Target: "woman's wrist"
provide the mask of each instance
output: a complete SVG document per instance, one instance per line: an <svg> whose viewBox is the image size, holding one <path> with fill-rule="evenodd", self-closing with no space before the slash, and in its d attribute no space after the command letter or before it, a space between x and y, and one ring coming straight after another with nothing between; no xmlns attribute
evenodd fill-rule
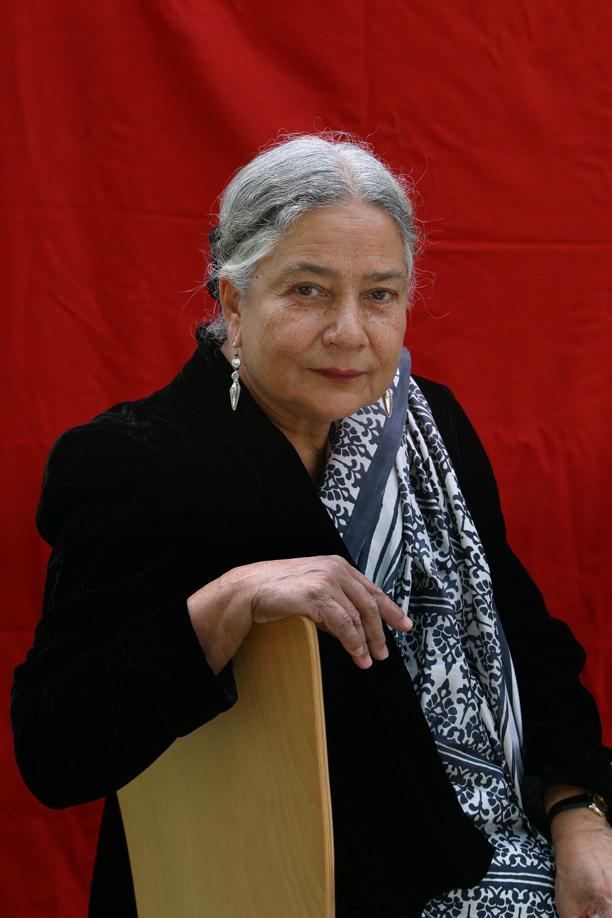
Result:
<svg viewBox="0 0 612 918"><path fill-rule="evenodd" d="M585 832L597 831L608 826L606 819L586 806L581 806L575 808L562 810L552 814L550 821L551 836L554 842L577 833L581 834ZM551 785L546 789L544 797L545 810L548 817L555 804L573 797L586 795L587 791L581 787L570 785Z"/></svg>
<svg viewBox="0 0 612 918"><path fill-rule="evenodd" d="M606 819L597 815L586 808L566 810L557 814L551 822L550 827L551 839L556 852L570 848L577 844L591 844L596 846L601 838L610 832L610 828Z"/></svg>
<svg viewBox="0 0 612 918"><path fill-rule="evenodd" d="M552 807L561 800L586 793L584 788L572 785L560 784L548 785L544 792L544 806L547 818Z"/></svg>
<svg viewBox="0 0 612 918"><path fill-rule="evenodd" d="M218 674L234 655L252 627L252 618L249 601L245 602L244 590L239 590L241 578L236 570L231 571L201 588L187 599L187 606L191 621L208 663L214 673Z"/></svg>

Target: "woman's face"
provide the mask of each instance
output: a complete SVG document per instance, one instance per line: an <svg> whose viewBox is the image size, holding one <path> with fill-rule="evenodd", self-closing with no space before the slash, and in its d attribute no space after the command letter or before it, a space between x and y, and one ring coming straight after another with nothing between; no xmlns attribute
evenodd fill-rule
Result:
<svg viewBox="0 0 612 918"><path fill-rule="evenodd" d="M330 422L348 415L380 398L391 382L399 362L406 322L408 283L404 245L393 220L380 208L359 201L315 209L304 215L269 255L258 263L246 292L241 294L228 280L220 283L223 312L228 325L229 343L236 339L241 360L240 377L267 415L284 431L328 429Z"/></svg>

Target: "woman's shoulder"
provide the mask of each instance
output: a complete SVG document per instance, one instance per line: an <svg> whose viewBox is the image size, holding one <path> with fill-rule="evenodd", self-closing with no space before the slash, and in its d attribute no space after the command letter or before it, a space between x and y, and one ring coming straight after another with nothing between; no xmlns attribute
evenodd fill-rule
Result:
<svg viewBox="0 0 612 918"><path fill-rule="evenodd" d="M413 378L429 402L430 397L435 401L444 402L450 400L454 400L454 395L449 387L437 381L418 375L414 375Z"/></svg>
<svg viewBox="0 0 612 918"><path fill-rule="evenodd" d="M47 460L46 475L65 475L77 482L83 474L93 483L99 477L109 482L115 475L123 479L134 469L141 471L152 466L176 445L178 438L171 418L162 410L164 402L164 389L143 398L132 401L121 402L111 406L86 422L68 429L58 437L52 446Z"/></svg>
<svg viewBox="0 0 612 918"><path fill-rule="evenodd" d="M183 390L180 373L169 384L143 398L114 404L83 424L72 427L60 435L51 448L45 465L40 508L46 508L85 490L132 490L150 487L167 490L190 487L194 482L218 473L214 449L207 449L206 444L214 441L204 413L197 414Z"/></svg>
<svg viewBox="0 0 612 918"><path fill-rule="evenodd" d="M490 461L480 438L462 405L448 386L420 376L413 376L414 380L427 400L437 427L448 452L463 492L473 513L477 511L483 500L498 506L497 486Z"/></svg>
<svg viewBox="0 0 612 918"><path fill-rule="evenodd" d="M464 410L451 389L442 383L415 374L413 378L427 401L441 436L450 452L455 452L466 435L476 436Z"/></svg>

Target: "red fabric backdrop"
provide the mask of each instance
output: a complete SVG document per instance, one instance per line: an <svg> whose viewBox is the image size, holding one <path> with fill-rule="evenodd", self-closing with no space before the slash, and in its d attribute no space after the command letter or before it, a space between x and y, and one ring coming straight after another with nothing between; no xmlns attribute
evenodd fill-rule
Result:
<svg viewBox="0 0 612 918"><path fill-rule="evenodd" d="M380 155L415 178L427 244L408 338L417 370L451 385L479 428L497 470L512 541L540 583L553 613L569 621L590 653L586 681L597 696L611 737L609 510L610 327L612 152L612 7L605 1L451 0L336 0L306 4L260 0L253 4L211 0L123 0L53 2L23 0L2 5L1 56L11 75L1 103L3 162L1 247L5 306L1 368L7 411L3 429L3 690L7 698L12 667L24 656L38 615L47 550L34 531L34 514L45 455L57 434L118 400L142 395L168 380L193 348L189 332L206 307L205 295L188 293L200 282L205 235L216 196L232 171L281 130L345 129L370 139ZM48 812L28 795L13 764L6 714L2 719L2 915L83 916L100 804L61 813Z"/></svg>

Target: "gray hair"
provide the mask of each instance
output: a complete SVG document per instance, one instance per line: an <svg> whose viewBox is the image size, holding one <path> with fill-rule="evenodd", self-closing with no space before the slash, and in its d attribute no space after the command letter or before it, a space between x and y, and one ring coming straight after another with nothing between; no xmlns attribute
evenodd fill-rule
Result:
<svg viewBox="0 0 612 918"><path fill-rule="evenodd" d="M368 145L342 134L325 133L321 135L299 135L279 143L261 153L235 174L221 196L218 228L211 233L211 259L206 286L218 300L218 279L227 278L241 291L245 291L257 262L271 253L278 241L294 226L298 219L313 208L334 205L353 199L379 206L394 220L405 246L406 262L412 290L415 253L418 238L406 178L395 174L374 155ZM221 315L213 323L198 329L198 338L221 344L228 335L224 320Z"/></svg>

